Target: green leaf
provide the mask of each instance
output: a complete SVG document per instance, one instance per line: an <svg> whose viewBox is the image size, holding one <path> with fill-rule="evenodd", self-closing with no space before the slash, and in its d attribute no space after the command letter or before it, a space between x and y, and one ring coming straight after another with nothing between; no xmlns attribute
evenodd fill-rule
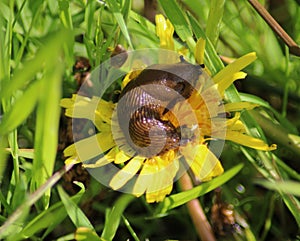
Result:
<svg viewBox="0 0 300 241"><path fill-rule="evenodd" d="M70 32L64 29L58 32L49 34L49 36L44 40L44 44L42 48L37 52L34 58L21 64L24 65L16 70L15 71L11 81L3 83L0 90L0 94L1 98L6 99L10 97L18 90L22 88L27 87L26 85L35 77L40 70L44 68L46 60L50 69L52 64L57 64L57 59L60 58L59 51L64 43L70 43L72 35Z"/></svg>
<svg viewBox="0 0 300 241"><path fill-rule="evenodd" d="M14 210L23 203L27 196L27 181L25 178L24 174L22 174L19 179L18 184L15 188L13 197L10 204L12 209Z"/></svg>
<svg viewBox="0 0 300 241"><path fill-rule="evenodd" d="M94 13L96 10L96 5L97 3L98 2L89 0L86 4L85 9L84 21L86 25L86 30L85 35L90 41L95 35L95 24Z"/></svg>
<svg viewBox="0 0 300 241"><path fill-rule="evenodd" d="M132 237L135 241L140 241L140 240L135 232L131 226L130 223L127 218L123 215L122 214L122 218L124 223Z"/></svg>
<svg viewBox="0 0 300 241"><path fill-rule="evenodd" d="M128 28L132 36L132 41L135 46L145 46L148 48L158 48L159 46L159 40L156 34L155 27L152 23L140 15L132 11L130 11L130 17L128 23Z"/></svg>
<svg viewBox="0 0 300 241"><path fill-rule="evenodd" d="M49 208L50 209L45 210L38 215L26 225L19 234L15 235L12 236L12 240L16 241L18 240L22 240L26 238L31 237L35 234L45 229L47 229L46 233L50 233L53 229L67 217L67 212L65 207L63 203L61 202L57 202ZM70 198L70 200L74 203L78 203L84 193L84 189L81 189L76 195Z"/></svg>
<svg viewBox="0 0 300 241"><path fill-rule="evenodd" d="M73 29L72 17L71 16L69 5L70 0L59 0L58 3L59 8L60 12L60 18L63 24L66 28Z"/></svg>
<svg viewBox="0 0 300 241"><path fill-rule="evenodd" d="M10 132L14 129L18 127L28 116L33 110L36 105L40 92L41 80L39 80L30 85L29 87L20 98L17 99L9 111L6 112L3 116L2 122L0 124L0 135L4 135Z"/></svg>
<svg viewBox="0 0 300 241"><path fill-rule="evenodd" d="M20 232L21 231L23 226L24 226L25 221L28 216L30 212L30 208L28 206L24 206L22 209L22 212L19 213L18 218L13 222L6 228L5 228L4 232L0 234L0 237L6 237L6 239L4 240L11 241L23 240L23 238L15 238L15 234ZM1 240L3 240L2 238Z"/></svg>
<svg viewBox="0 0 300 241"><path fill-rule="evenodd" d="M55 70L51 69L47 69L39 92L44 93L40 97L37 112L37 116L35 138L34 148L35 150L34 155L31 185L31 191L35 190L43 184L52 174L56 157L58 138L58 133L60 113L60 106L59 106L61 95L61 87L63 64L58 62L55 66ZM50 197L50 189L45 194L41 201L42 208L46 208L48 206Z"/></svg>
<svg viewBox="0 0 300 241"><path fill-rule="evenodd" d="M224 10L224 6L225 0L214 0L210 1L210 9L208 18L207 23L206 31L206 35L211 41L214 46L216 46L217 41L218 41L220 29L220 27L222 20Z"/></svg>
<svg viewBox="0 0 300 241"><path fill-rule="evenodd" d="M142 34L142 33L153 41L156 42L158 41L158 37L156 35L156 30L154 25L153 24L153 23L146 19L142 16L133 11L130 11L130 15L129 15L131 20L138 23L138 26L136 27L139 27L140 34ZM130 23L129 28L131 25ZM130 30L131 32L131 29Z"/></svg>
<svg viewBox="0 0 300 241"><path fill-rule="evenodd" d="M4 177L6 173L5 173L7 165L8 155L7 151L5 149L8 143L7 142L7 136L0 136L0 161L1 159L0 166L0 184L1 182L3 186L3 177ZM3 205L1 198L2 193L0 193L0 201Z"/></svg>
<svg viewBox="0 0 300 241"><path fill-rule="evenodd" d="M300 204L299 200L294 197L294 196L286 194L283 194L282 197L286 205L292 214L296 221L298 225L298 228L300 225Z"/></svg>
<svg viewBox="0 0 300 241"><path fill-rule="evenodd" d="M199 186L193 188L193 189L176 194L170 196L164 199L164 200L158 207L156 212L157 214L161 214L165 213L170 210L182 205L209 192L225 183L235 176L243 167L244 166L243 164L239 164L227 171L223 174L222 175L215 178L208 182L200 184Z"/></svg>
<svg viewBox="0 0 300 241"><path fill-rule="evenodd" d="M0 4L0 13L1 15L5 20L9 22L9 20L11 17L11 13L10 9L5 3L1 1Z"/></svg>
<svg viewBox="0 0 300 241"><path fill-rule="evenodd" d="M300 182L290 181L282 180L284 181L278 181L272 182L265 180L256 180L256 183L268 189L274 190L280 192L287 194L291 194L293 195L300 196Z"/></svg>
<svg viewBox="0 0 300 241"><path fill-rule="evenodd" d="M257 180L256 183L266 188L279 192L285 203L288 208L293 215L299 227L300 223L300 203L298 199L292 195L300 196L300 182L290 181L285 181L287 180L281 181L276 181L272 182L265 180Z"/></svg>
<svg viewBox="0 0 300 241"><path fill-rule="evenodd" d="M133 49L133 45L132 45L128 30L126 24L126 22L119 6L116 0L111 0L106 2L109 6L109 7L113 14L116 20L117 21L121 31L123 34L131 49Z"/></svg>
<svg viewBox="0 0 300 241"><path fill-rule="evenodd" d="M59 195L62 201L69 216L73 223L77 228L82 227L86 227L92 230L94 230L93 226L85 215L79 207L77 206L60 186L57 187ZM82 186L82 191L84 188L82 184Z"/></svg>
<svg viewBox="0 0 300 241"><path fill-rule="evenodd" d="M34 150L32 149L18 149L18 155L21 157L27 158L29 159L33 159L34 157Z"/></svg>
<svg viewBox="0 0 300 241"><path fill-rule="evenodd" d="M284 117L275 109L266 101L257 96L245 93L239 93L242 101L244 101L254 103L259 105L262 107L264 107L269 110L274 114L276 118L280 123L286 130L288 132L294 134L298 134L297 128L287 119Z"/></svg>
<svg viewBox="0 0 300 241"><path fill-rule="evenodd" d="M134 198L134 196L125 194L118 199L112 208L107 210L104 228L101 237L102 238L106 240L112 240L115 235L119 225L123 213L125 209Z"/></svg>

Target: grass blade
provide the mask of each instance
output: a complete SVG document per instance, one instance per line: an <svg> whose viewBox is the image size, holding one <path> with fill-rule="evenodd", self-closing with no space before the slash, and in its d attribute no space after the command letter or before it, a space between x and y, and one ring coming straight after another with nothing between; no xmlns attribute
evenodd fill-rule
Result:
<svg viewBox="0 0 300 241"><path fill-rule="evenodd" d="M220 25L222 20L224 9L225 0L213 0L211 1L210 2L210 9L208 18L207 23L206 31L206 35L211 41L215 47L219 37Z"/></svg>
<svg viewBox="0 0 300 241"><path fill-rule="evenodd" d="M84 227L94 230L93 226L85 215L82 211L71 199L62 188L63 187L58 186L58 192L61 199L69 216L73 223L77 228L82 227ZM84 190L84 186L82 185L80 185L82 189L83 190Z"/></svg>
<svg viewBox="0 0 300 241"><path fill-rule="evenodd" d="M37 118L34 149L35 149L33 164L33 174L31 184L31 190L33 191L44 183L52 174L56 157L57 146L58 142L58 133L60 113L60 108L59 104L61 96L61 86L63 65L61 64L55 66L55 71L51 70L50 69L46 72L41 90L43 94L39 101L37 112ZM42 199L42 208L46 208L48 205L50 197L50 189Z"/></svg>
<svg viewBox="0 0 300 241"><path fill-rule="evenodd" d="M268 189L274 190L280 192L287 194L291 194L296 196L300 196L300 182L290 181L280 181L272 182L265 180L257 180L256 183Z"/></svg>
<svg viewBox="0 0 300 241"><path fill-rule="evenodd" d="M112 0L108 1L107 2L107 3L115 18L118 23L119 27L131 49L133 49L133 47L129 34L127 27L126 22L119 6L117 2L118 1Z"/></svg>
<svg viewBox="0 0 300 241"><path fill-rule="evenodd" d="M40 92L41 81L37 81L31 85L30 86L19 99L17 99L10 110L4 114L2 121L0 124L0 135L4 135L10 132L14 129L18 127L29 115L33 110L36 105Z"/></svg>
<svg viewBox="0 0 300 241"><path fill-rule="evenodd" d="M112 240L118 228L123 213L125 209L128 205L134 198L134 196L125 194L118 199L113 207L107 211L105 222L104 230L103 231L101 237L102 238L106 240Z"/></svg>

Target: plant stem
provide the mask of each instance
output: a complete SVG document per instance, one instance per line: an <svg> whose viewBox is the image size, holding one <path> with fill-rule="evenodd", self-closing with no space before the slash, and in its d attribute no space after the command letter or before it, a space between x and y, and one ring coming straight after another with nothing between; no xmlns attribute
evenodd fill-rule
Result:
<svg viewBox="0 0 300 241"><path fill-rule="evenodd" d="M285 31L278 23L269 13L257 0L247 0L266 22L272 29L285 43L289 48L291 54L293 54L297 56L300 56L300 48L297 44Z"/></svg>
<svg viewBox="0 0 300 241"><path fill-rule="evenodd" d="M198 235L202 241L216 241L216 239L213 233L211 226L208 221L206 217L202 207L198 199L195 199L188 202L187 205L188 210L195 227L196 231L197 231ZM193 188L193 185L191 180L187 173L185 173L179 180L182 190L185 191Z"/></svg>

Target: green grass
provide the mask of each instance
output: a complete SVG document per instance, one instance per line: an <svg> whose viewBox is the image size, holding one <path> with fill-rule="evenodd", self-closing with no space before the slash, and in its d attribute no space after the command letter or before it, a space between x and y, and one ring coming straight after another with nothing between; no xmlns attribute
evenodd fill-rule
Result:
<svg viewBox="0 0 300 241"><path fill-rule="evenodd" d="M58 149L61 112L59 102L62 97L69 97L76 92L76 85L72 71L76 56L83 56L89 59L92 69L110 57L109 48L121 44L127 49L158 48L159 44L154 25L142 16L131 1L108 0L106 5L99 1L38 0L34 1L16 0L0 1L0 97L1 101L0 140L0 239L11 240L109 240L146 240L164 240L168 239L183 240L197 240L197 234L184 204L194 198L199 198L209 219L213 198L213 189L222 184L222 198L233 206L238 217L236 221L242 229L242 234L235 234L233 240L297 240L300 224L300 205L299 201L300 171L299 103L300 99L300 61L298 57L289 54L282 41L275 36L268 26L246 1L159 0L159 9L174 24L176 43L194 52L197 37L206 38L205 64L214 74L225 66L218 56L238 57L254 50L259 58L247 68L248 77L240 83L241 93L233 85L226 91L226 100L234 102L244 100L260 104L254 111L242 113L242 119L251 134L263 139L268 143L278 143L278 149L271 153L247 149L231 143L226 143L221 159L225 169L225 174L186 192L182 192L176 183L172 194L158 205L146 203L144 197L138 198L112 191L92 179L77 181L76 194L69 194L62 188L69 184L62 177L65 172L62 152ZM281 23L296 41L300 44L300 7L296 1L287 0L282 7L290 21ZM226 236L219 240L232 240Z"/></svg>

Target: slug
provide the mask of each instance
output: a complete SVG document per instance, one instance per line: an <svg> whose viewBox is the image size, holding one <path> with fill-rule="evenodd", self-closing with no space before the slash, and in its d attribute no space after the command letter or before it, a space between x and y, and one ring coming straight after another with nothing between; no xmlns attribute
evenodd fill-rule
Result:
<svg viewBox="0 0 300 241"><path fill-rule="evenodd" d="M178 102L189 98L194 90L194 87L199 77L202 73L202 69L200 65L194 65L187 62L181 57L181 62L173 64L158 64L152 65L143 70L136 78L130 81L120 93L117 110L118 123L123 133L127 143L136 154L147 157L151 157L162 154L170 150L179 148L181 141L181 135L180 128L176 128L170 121L164 119L163 116Z"/></svg>

